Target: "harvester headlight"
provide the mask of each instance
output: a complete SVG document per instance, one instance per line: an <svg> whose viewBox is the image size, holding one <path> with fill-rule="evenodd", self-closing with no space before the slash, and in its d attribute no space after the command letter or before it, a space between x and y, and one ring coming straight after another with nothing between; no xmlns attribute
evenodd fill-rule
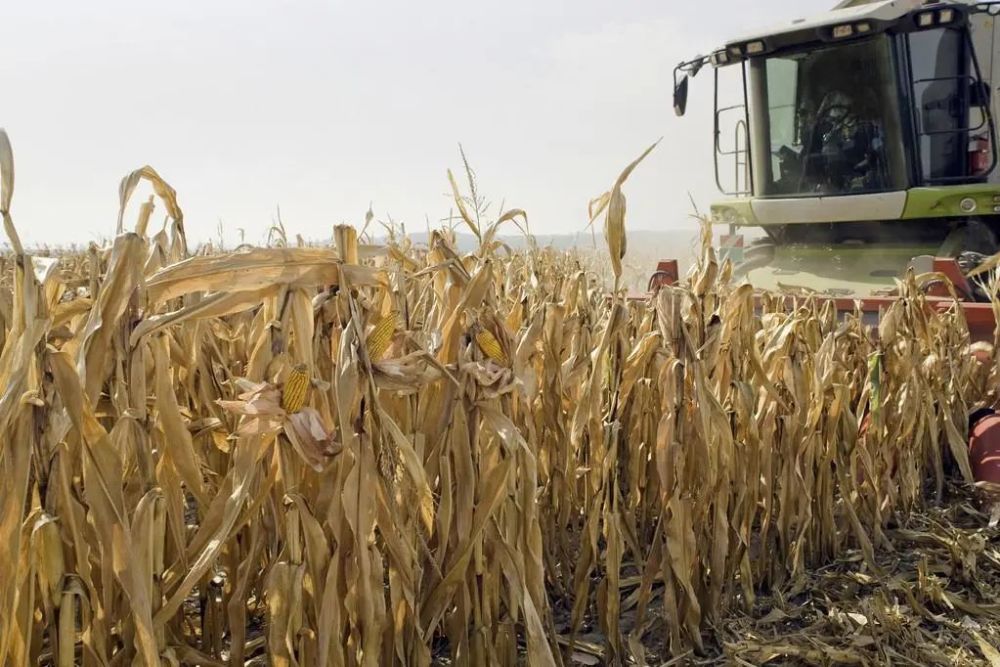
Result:
<svg viewBox="0 0 1000 667"><path fill-rule="evenodd" d="M953 22L955 18L955 13L954 9L943 9L937 12L938 24L945 24Z"/></svg>
<svg viewBox="0 0 1000 667"><path fill-rule="evenodd" d="M922 28L931 27L934 23L934 12L925 12L917 15L917 25Z"/></svg>
<svg viewBox="0 0 1000 667"><path fill-rule="evenodd" d="M966 213L971 213L976 210L977 204L974 198L970 197L965 197L959 202L959 206L962 211Z"/></svg>
<svg viewBox="0 0 1000 667"><path fill-rule="evenodd" d="M742 55L742 51L741 47L737 45L738 46L730 46L728 50L730 54L736 57L740 57Z"/></svg>
<svg viewBox="0 0 1000 667"><path fill-rule="evenodd" d="M729 55L725 50L721 50L714 53L711 57L711 61L712 65L716 67L726 65L729 61Z"/></svg>
<svg viewBox="0 0 1000 667"><path fill-rule="evenodd" d="M746 44L746 52L748 55L759 54L763 52L765 48L763 41L756 41Z"/></svg>
<svg viewBox="0 0 1000 667"><path fill-rule="evenodd" d="M832 33L833 38L838 39L846 38L852 36L854 33L854 27L848 23L844 25L840 25L833 28Z"/></svg>
<svg viewBox="0 0 1000 667"><path fill-rule="evenodd" d="M858 34L866 34L871 32L872 28L871 24L867 22L862 22L855 25L855 29Z"/></svg>

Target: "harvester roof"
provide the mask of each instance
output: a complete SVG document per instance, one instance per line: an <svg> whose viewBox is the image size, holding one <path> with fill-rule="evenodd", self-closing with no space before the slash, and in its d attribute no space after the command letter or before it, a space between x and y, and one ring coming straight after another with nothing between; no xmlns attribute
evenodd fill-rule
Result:
<svg viewBox="0 0 1000 667"><path fill-rule="evenodd" d="M716 66L737 63L741 57L764 54L791 47L813 43L835 41L839 38L837 31L838 25L848 28L847 35L855 36L865 33L878 33L896 25L908 15L924 6L966 5L971 3L958 1L926 2L919 0L880 0L873 2L844 2L828 12L811 17L793 19L745 34L726 43L723 53L735 56L712 61Z"/></svg>
<svg viewBox="0 0 1000 667"><path fill-rule="evenodd" d="M740 44L757 40L792 38L800 36L811 37L820 29L841 24L854 23L858 21L887 22L895 21L921 6L921 0L883 0L859 5L841 5L830 11L807 18L797 18L754 31L731 41L732 44Z"/></svg>

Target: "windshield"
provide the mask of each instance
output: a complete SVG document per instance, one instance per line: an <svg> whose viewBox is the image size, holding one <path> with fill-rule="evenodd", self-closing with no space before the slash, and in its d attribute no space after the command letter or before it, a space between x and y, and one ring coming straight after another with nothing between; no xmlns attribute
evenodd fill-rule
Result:
<svg viewBox="0 0 1000 667"><path fill-rule="evenodd" d="M904 189L906 185L906 165L900 131L896 79L893 69L891 43L886 35L871 39L796 53L784 54L753 61L751 65L751 109L754 145L754 178L760 196L803 196L859 194Z"/></svg>

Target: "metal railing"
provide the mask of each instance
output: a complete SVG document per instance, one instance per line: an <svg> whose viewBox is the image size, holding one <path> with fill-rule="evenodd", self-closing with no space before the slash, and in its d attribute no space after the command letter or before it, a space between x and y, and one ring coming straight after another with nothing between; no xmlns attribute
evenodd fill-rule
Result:
<svg viewBox="0 0 1000 667"><path fill-rule="evenodd" d="M721 192L729 196L747 196L751 194L748 126L745 118L740 118L735 124L733 131L733 140L732 149L723 149L720 140L722 133L720 126L720 117L725 111L743 110L743 105L736 105L717 109L716 114L715 150L716 156L716 184ZM728 189L722 184L719 163L721 158L731 158L733 163L733 189Z"/></svg>

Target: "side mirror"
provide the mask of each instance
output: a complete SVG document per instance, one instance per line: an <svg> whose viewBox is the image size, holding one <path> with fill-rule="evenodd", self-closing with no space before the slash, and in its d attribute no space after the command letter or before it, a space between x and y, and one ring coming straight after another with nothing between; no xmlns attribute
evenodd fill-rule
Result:
<svg viewBox="0 0 1000 667"><path fill-rule="evenodd" d="M678 116L685 116L687 102L689 79L688 75L684 74L680 81L675 84L673 100L675 114Z"/></svg>
<svg viewBox="0 0 1000 667"><path fill-rule="evenodd" d="M970 100L970 106L975 107L986 107L990 105L991 99L991 90L989 84L983 81L974 81L970 86L969 94Z"/></svg>

